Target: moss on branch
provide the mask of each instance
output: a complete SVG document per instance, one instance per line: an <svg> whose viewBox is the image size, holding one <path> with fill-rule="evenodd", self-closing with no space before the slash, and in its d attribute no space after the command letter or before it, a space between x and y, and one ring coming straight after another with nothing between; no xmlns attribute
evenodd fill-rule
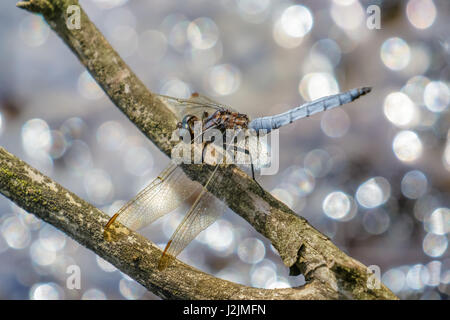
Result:
<svg viewBox="0 0 450 320"><path fill-rule="evenodd" d="M300 288L269 290L248 287L213 277L181 262L177 259L165 270L161 272L156 269L162 252L157 246L138 234L129 230L126 237L119 239L115 242L107 242L103 237L104 226L109 219L107 215L52 180L5 150L0 147L0 192L19 206L62 231L75 240L114 265L151 291L163 298L182 299L328 299L336 297L336 292L329 290L318 282L312 282Z"/></svg>
<svg viewBox="0 0 450 320"><path fill-rule="evenodd" d="M367 267L339 250L329 239L314 228L304 219L299 216L256 184L249 176L235 166L219 169L219 183L212 185L209 191L226 202L231 209L245 219L260 233L269 239L278 251L284 263L294 273L302 272L309 283L320 284L323 292L333 292L327 298L382 299L398 299L384 284L378 289L373 290L368 288L367 283L369 273ZM81 9L81 29L69 30L66 25L66 10L69 5L78 4L76 0L31 0L27 2L19 2L18 6L24 9L42 14L50 26L61 38L77 57L103 89L115 105L165 154L169 156L172 145L170 141L171 134L176 126L177 120L164 103L149 91L114 50L95 26L89 19L85 12ZM183 165L183 170L194 180L204 183L211 172L209 166Z"/></svg>

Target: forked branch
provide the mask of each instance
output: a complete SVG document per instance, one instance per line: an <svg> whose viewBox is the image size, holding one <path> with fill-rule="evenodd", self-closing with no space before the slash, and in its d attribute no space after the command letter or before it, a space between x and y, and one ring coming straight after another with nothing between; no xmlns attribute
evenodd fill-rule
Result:
<svg viewBox="0 0 450 320"><path fill-rule="evenodd" d="M89 222L98 228L97 233L76 235L83 230L73 226L61 226L64 214L60 216L58 227L67 232L75 238L143 284L149 278L158 278L164 286L158 286L153 283L145 285L152 291L166 297L188 297L189 287L193 292L202 291L204 298L249 298L258 296L262 298L324 298L333 299L340 298L363 299L398 299L384 284L377 289L368 284L371 274L367 267L339 250L329 239L311 226L305 219L298 216L284 204L259 187L246 173L234 166L219 169L218 179L220 183L215 184L208 190L219 198L224 200L231 209L245 219L259 232L270 240L279 253L285 265L291 268L291 273L303 273L308 283L303 289L269 290L252 289L232 285L240 288L232 294L224 296L217 293L218 281L225 286L225 282L199 272L179 262L170 271L174 276L185 273L180 268L191 271L192 277L185 277L169 283L154 271L150 262L157 257L157 250L139 236L131 232L129 242L121 242L113 245L114 256L100 237L101 224L106 221L99 211L83 202L86 207L85 215L92 211L90 218L96 216L97 220ZM164 103L148 90L113 49L81 8L81 29L69 29L66 23L68 5L79 5L76 0L32 0L25 2L18 2L18 7L37 13L41 13L50 26L64 41L99 84L117 107L165 154L169 156L172 145L170 141L171 133L175 129L177 120ZM183 169L191 179L204 183L210 173L210 169L205 166L184 165ZM39 210L46 217L50 212L45 213L45 207L43 203ZM146 269L138 269L142 261L146 261ZM192 294L189 298L199 298L201 294ZM30 205L25 209L35 212ZM78 213L78 219L82 219L82 213ZM246 291L250 295L245 295L240 290ZM150 258L145 258L144 252L148 254ZM26 203L31 203L26 199L22 199ZM210 297L205 293L211 291ZM291 292L280 295L280 292ZM8 185L1 185L3 189Z"/></svg>

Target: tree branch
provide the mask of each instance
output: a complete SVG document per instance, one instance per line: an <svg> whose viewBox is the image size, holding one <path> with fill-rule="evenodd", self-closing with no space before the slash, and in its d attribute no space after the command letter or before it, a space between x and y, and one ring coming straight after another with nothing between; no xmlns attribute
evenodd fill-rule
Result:
<svg viewBox="0 0 450 320"><path fill-rule="evenodd" d="M0 192L19 206L54 226L114 265L154 293L164 298L193 299L328 299L336 297L336 292L323 287L320 283L316 282L309 283L298 289L285 289L267 290L248 287L213 277L179 261L175 260L163 273L156 270L162 253L158 247L139 234L126 229L126 236L121 238L114 242L107 242L103 236L103 228L110 217L16 157L0 147Z"/></svg>
<svg viewBox="0 0 450 320"><path fill-rule="evenodd" d="M231 209L245 219L260 233L269 239L278 251L285 265L291 268L291 274L303 273L310 286L320 284L320 291L334 294L322 296L330 298L375 299L397 299L397 297L383 285L378 289L370 289L367 285L370 272L363 264L348 256L337 248L329 239L314 228L303 218L298 216L284 204L259 187L248 175L235 166L222 167L218 173L219 183L212 185L209 191L219 198L224 200ZM81 9L81 29L68 29L66 25L66 10L69 5L79 5L77 0L31 0L27 2L19 2L17 6L30 11L42 14L50 26L64 41L96 80L117 107L163 152L169 156L173 145L170 141L171 134L176 127L177 119L163 102L150 92L123 61ZM209 166L193 165L182 165L183 170L194 180L204 183L211 172ZM169 296L167 290L179 290L193 284L198 287L197 283L188 281L178 283L179 287L169 286L162 295ZM123 268L126 261L115 260L116 264ZM129 249L130 244L119 243ZM135 274L138 281L143 276ZM181 263L176 266L189 268ZM209 298L215 298L212 292Z"/></svg>

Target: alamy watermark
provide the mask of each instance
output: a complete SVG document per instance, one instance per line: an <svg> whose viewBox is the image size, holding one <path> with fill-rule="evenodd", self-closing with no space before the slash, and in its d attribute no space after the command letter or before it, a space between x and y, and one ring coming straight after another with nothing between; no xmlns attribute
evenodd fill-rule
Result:
<svg viewBox="0 0 450 320"><path fill-rule="evenodd" d="M368 275L366 286L367 284L367 288L372 290L381 288L381 270L379 266L375 265L371 265L367 267L367 271Z"/></svg>
<svg viewBox="0 0 450 320"><path fill-rule="evenodd" d="M260 175L273 175L277 173L279 168L279 134L278 130L273 130L269 136L265 130L256 131L251 129L227 129L224 131L213 128L203 129L203 125L202 121L195 121L192 132L184 128L178 128L172 134L172 141L178 142L172 150L171 155L172 160L177 164L200 164L204 163L212 165L221 164L234 164L244 166L254 166L254 169L260 170Z"/></svg>
<svg viewBox="0 0 450 320"><path fill-rule="evenodd" d="M81 10L80 6L76 5L69 5L67 8L66 12L67 16L66 21L66 25L69 30L74 30L74 29L78 30L81 29Z"/></svg>
<svg viewBox="0 0 450 320"><path fill-rule="evenodd" d="M66 272L69 275L66 280L66 285L67 289L73 290L74 289L78 290L81 289L81 270L79 266L77 265L71 265L67 267Z"/></svg>
<svg viewBox="0 0 450 320"><path fill-rule="evenodd" d="M377 5L371 5L367 7L366 12L368 16L366 22L366 24L367 28L371 30L376 29L381 29L381 10L379 6Z"/></svg>

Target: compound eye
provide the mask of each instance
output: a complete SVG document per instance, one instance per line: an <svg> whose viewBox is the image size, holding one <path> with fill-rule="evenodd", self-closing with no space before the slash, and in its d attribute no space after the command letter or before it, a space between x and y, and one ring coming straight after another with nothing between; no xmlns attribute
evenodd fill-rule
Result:
<svg viewBox="0 0 450 320"><path fill-rule="evenodd" d="M194 122L199 120L198 119L196 116L190 115L185 115L181 123L181 126L182 128L190 130L192 125L194 125Z"/></svg>
<svg viewBox="0 0 450 320"><path fill-rule="evenodd" d="M206 111L204 111L203 114L203 118L207 118L209 115L210 114Z"/></svg>
<svg viewBox="0 0 450 320"><path fill-rule="evenodd" d="M177 126L178 129L182 128L183 124L182 126L182 122L178 122L177 125Z"/></svg>
<svg viewBox="0 0 450 320"><path fill-rule="evenodd" d="M189 115L188 115L184 117L180 123L179 121L179 124L180 128L189 129L189 121L191 116Z"/></svg>

